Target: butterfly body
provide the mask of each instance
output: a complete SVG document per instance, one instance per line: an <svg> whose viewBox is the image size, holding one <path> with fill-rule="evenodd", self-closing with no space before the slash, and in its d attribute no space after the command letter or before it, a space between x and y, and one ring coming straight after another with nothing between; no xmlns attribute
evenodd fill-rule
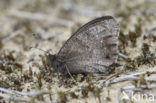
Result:
<svg viewBox="0 0 156 103"><path fill-rule="evenodd" d="M60 50L57 55L48 55L47 58L53 68L58 72L64 73L65 75L68 71L71 73L87 73L91 72L96 73L102 73L100 72L107 74L109 73L109 66L116 62L118 57L118 42L119 26L115 19L113 17L109 16L103 16L105 17L98 18L91 21L86 24L79 29L71 36Z"/></svg>

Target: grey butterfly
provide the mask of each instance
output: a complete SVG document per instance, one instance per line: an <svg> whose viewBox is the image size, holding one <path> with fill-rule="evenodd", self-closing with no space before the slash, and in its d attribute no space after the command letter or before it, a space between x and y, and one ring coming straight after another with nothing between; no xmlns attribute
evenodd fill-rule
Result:
<svg viewBox="0 0 156 103"><path fill-rule="evenodd" d="M90 73L88 72L97 73L101 73L108 74L110 64L111 65L117 62L118 54L118 41L119 29L119 25L116 21L112 16L105 16L93 20L87 23L77 30L66 42L57 54L54 55L50 54L47 55L47 59L50 64L50 65L55 71L60 72L64 74L67 74L68 72L76 74L79 73Z"/></svg>

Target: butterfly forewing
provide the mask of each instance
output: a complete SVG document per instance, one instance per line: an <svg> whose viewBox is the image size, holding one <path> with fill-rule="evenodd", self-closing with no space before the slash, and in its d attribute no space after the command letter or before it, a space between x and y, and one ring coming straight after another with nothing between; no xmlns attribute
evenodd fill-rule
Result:
<svg viewBox="0 0 156 103"><path fill-rule="evenodd" d="M98 18L88 23L83 26L75 33L71 37L64 45L60 50L58 54L57 53L57 57L61 59L61 61L64 61L67 67L71 73L78 73L97 72L105 72L107 71L109 66L115 62L116 62L118 55L118 42L119 26L118 24L113 17L109 16L103 16L105 17Z"/></svg>

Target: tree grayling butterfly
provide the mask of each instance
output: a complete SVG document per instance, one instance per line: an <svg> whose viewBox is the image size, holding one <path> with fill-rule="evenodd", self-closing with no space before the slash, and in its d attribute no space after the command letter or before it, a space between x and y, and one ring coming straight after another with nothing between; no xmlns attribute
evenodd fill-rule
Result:
<svg viewBox="0 0 156 103"><path fill-rule="evenodd" d="M119 29L119 25L116 21L112 16L104 16L99 18L98 18L91 21L87 23L77 30L66 42L62 47L58 53L54 55L50 54L47 55L47 60L51 67L56 71L65 74L69 73L68 72L76 74L79 73L90 73L88 72L97 73L101 73L108 74L110 64L111 65L117 62L118 55L118 41Z"/></svg>

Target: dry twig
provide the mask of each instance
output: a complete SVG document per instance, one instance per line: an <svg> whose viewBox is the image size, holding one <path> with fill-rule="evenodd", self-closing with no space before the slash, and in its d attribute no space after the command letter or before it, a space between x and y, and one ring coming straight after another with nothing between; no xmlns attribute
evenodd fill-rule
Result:
<svg viewBox="0 0 156 103"><path fill-rule="evenodd" d="M16 97L4 94L0 93L0 97L4 97L2 98L7 99L13 101L24 102L28 102L29 100L19 97Z"/></svg>
<svg viewBox="0 0 156 103"><path fill-rule="evenodd" d="M0 87L0 91L1 91L12 94L24 96L36 97L36 96L44 94L48 94L49 92L44 90L33 92L22 92L11 90L10 90L3 88Z"/></svg>
<svg viewBox="0 0 156 103"><path fill-rule="evenodd" d="M130 80L139 80L140 78L139 77L131 76L122 76L124 77L120 77L115 79L111 81L106 81L106 86L108 86L108 85L117 83ZM156 82L156 77L152 76L154 77L150 76L152 77L145 77L145 80L149 82Z"/></svg>
<svg viewBox="0 0 156 103"><path fill-rule="evenodd" d="M3 44L10 40L18 35L19 35L23 32L20 30L18 30L8 36L2 39L2 42Z"/></svg>

